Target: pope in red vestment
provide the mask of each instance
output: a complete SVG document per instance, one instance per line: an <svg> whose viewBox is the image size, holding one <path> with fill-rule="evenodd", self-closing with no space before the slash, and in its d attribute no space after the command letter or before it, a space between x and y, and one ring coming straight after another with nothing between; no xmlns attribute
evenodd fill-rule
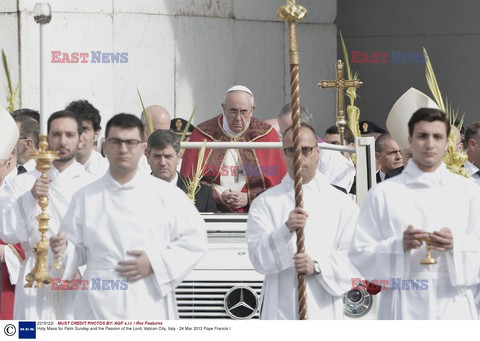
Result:
<svg viewBox="0 0 480 341"><path fill-rule="evenodd" d="M212 192L219 211L243 213L248 211L251 202L257 195L268 188L279 184L287 172L287 168L282 153L281 149L221 149L206 149L203 164L204 174L202 181L210 184L216 188ZM235 86L227 91L225 102L222 106L224 113L197 125L190 138L190 142L249 142L280 142L278 135L271 125L261 121L252 116L254 108L253 95L248 88L241 86ZM180 174L186 178L191 179L197 167L199 149L188 149L184 152Z"/></svg>
<svg viewBox="0 0 480 341"><path fill-rule="evenodd" d="M0 320L9 320L13 319L14 297L15 285L11 285L10 276L5 259L1 264L1 284L0 307ZM4 242L0 240L0 245L5 246L5 256L7 252L7 248L11 249L15 256L19 258L18 261L23 260L25 257L24 252L20 244L10 245L5 244Z"/></svg>

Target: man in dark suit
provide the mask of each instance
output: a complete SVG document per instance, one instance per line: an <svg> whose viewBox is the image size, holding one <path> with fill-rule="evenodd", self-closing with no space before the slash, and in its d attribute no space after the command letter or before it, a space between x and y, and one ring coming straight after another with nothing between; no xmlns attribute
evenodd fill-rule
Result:
<svg viewBox="0 0 480 341"><path fill-rule="evenodd" d="M385 180L386 180L393 177L398 175L402 173L404 169L404 166L400 166L402 167L395 168L389 171L385 174ZM378 172L377 175L378 177Z"/></svg>
<svg viewBox="0 0 480 341"><path fill-rule="evenodd" d="M387 172L385 176L385 179L388 179L400 174L403 172L404 168L407 164L408 160L411 159L412 155L411 149L409 148L405 148L407 149L402 149L402 151L401 152L404 166L403 166L396 168L393 169Z"/></svg>
<svg viewBox="0 0 480 341"><path fill-rule="evenodd" d="M187 180L182 177L177 171L177 166L180 161L180 139L174 132L167 130L156 130L148 138L146 154L147 160L152 170L152 175L170 183L174 184L188 194L187 184ZM195 205L199 212L218 212L212 194L212 188L201 184L195 195Z"/></svg>
<svg viewBox="0 0 480 341"><path fill-rule="evenodd" d="M384 180L387 173L393 169L403 166L403 160L402 155L400 149L398 145L388 133L384 133L375 140L375 155L376 159L380 166L379 170L377 171L376 178L377 183L378 183Z"/></svg>

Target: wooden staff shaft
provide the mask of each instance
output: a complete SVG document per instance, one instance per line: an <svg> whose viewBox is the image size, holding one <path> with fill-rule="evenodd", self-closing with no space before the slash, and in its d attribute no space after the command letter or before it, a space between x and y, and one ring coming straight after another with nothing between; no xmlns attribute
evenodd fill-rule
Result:
<svg viewBox="0 0 480 341"><path fill-rule="evenodd" d="M293 141L295 153L294 156L294 177L295 199L296 207L303 207L302 174L302 157L300 141L300 129L301 125L300 116L300 91L299 76L298 53L296 42L296 26L295 22L289 21L290 41L290 66L291 88L292 118ZM305 274L298 274L298 292L299 314L300 320L306 320L307 316L306 287L307 279ZM303 228L296 231L297 241L297 253L305 253L304 243L305 239Z"/></svg>

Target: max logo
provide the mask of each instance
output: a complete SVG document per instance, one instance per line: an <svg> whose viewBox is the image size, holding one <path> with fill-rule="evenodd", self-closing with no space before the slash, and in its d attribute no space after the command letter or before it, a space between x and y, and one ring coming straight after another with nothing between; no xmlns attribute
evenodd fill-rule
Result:
<svg viewBox="0 0 480 341"><path fill-rule="evenodd" d="M78 52L68 53L60 51L51 51L52 58L51 63L128 63L128 52L116 53L112 53L99 51L83 52Z"/></svg>

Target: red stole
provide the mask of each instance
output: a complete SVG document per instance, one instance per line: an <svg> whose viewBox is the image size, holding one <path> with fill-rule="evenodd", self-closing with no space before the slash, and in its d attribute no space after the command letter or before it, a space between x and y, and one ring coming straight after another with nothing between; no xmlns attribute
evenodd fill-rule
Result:
<svg viewBox="0 0 480 341"><path fill-rule="evenodd" d="M1 295L0 316L0 320L9 320L13 319L14 297L15 286L10 283L10 279L6 264L7 263L1 263L2 279L1 284L2 288ZM20 243L18 244L12 245L21 257L23 259L26 257ZM5 248L10 248L4 242L0 240L0 245L5 245Z"/></svg>

